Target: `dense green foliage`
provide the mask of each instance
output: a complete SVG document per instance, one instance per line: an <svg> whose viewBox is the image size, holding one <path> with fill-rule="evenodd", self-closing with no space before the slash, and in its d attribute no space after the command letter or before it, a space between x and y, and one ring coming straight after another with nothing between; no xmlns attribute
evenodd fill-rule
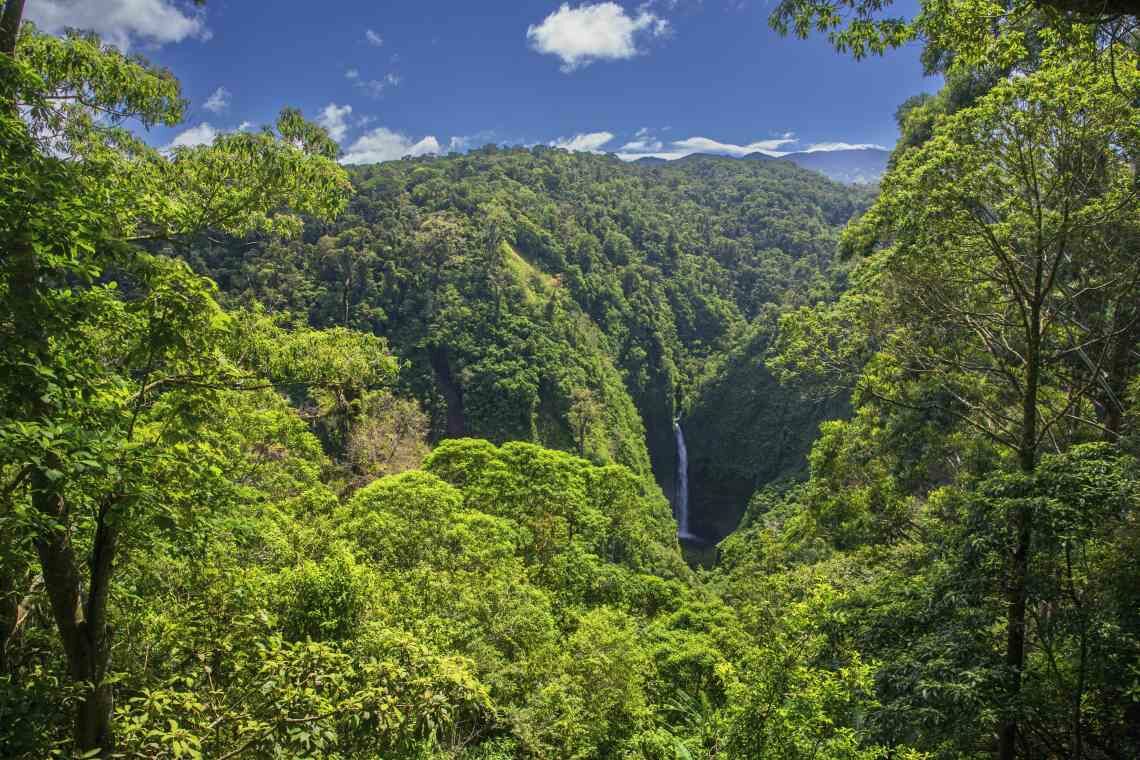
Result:
<svg viewBox="0 0 1140 760"><path fill-rule="evenodd" d="M492 149L343 170L326 132L287 108L274 126L163 154L147 147L121 125L178 122L183 104L174 78L79 34L49 38L28 26L0 52L0 749L3 757L254 758L734 758L754 760L1129 760L1140 755L1140 102L1135 17L1074 1L924 3L916 20L880 20L880 1L787 0L775 12L777 27L839 29L843 7L857 14L833 39L860 55L921 36L930 69L947 73L945 89L899 107L901 140L875 198L782 163L696 157L663 167L548 149ZM664 490L673 482L671 419L682 410L693 454L694 505L709 535L730 531L711 571L685 564ZM969 20L997 19L982 38Z"/></svg>
<svg viewBox="0 0 1140 760"><path fill-rule="evenodd" d="M255 300L320 327L342 325L383 335L405 364L400 387L420 400L433 419L435 436L473 435L496 441L529 440L579 453L598 463L619 462L646 474L650 467L667 493L673 488L675 468L672 420L695 403L711 363L749 341L749 322L772 326L779 309L826 299L843 280L832 264L839 228L869 199L866 191L839 185L783 162L743 161L697 156L665 166L632 166L608 157L537 148L530 150L488 148L465 155L392 162L353 171L357 194L334 227L314 225L304 239L281 244L199 247L190 260L217 281L230 304L247 305ZM734 525L747 498L715 498L720 478L713 476L693 490L710 496L703 512L723 512L708 534L721 537ZM805 423L808 434L785 452L787 471L801 467L817 417L790 392L785 401ZM772 456L773 425L736 440L743 456L760 462ZM711 443L721 420L739 415L739 405L706 401L698 424ZM773 382L760 361L744 374L748 382ZM763 419L767 406L760 398L752 403L752 419ZM747 473L748 482L775 474L761 468ZM714 462L722 450L711 446L701 454Z"/></svg>

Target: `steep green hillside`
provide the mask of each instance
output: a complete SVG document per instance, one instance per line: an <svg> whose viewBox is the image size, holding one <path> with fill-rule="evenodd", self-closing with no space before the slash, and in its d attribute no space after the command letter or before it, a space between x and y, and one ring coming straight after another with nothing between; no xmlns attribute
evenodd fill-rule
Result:
<svg viewBox="0 0 1140 760"><path fill-rule="evenodd" d="M645 473L650 462L658 483L670 494L676 477L672 419L689 407L701 409L702 447L716 443L712 429L722 415L750 419L759 426L735 466L768 457L751 449L775 436L788 442L781 454L787 466L741 473L749 484L800 466L817 419L789 392L781 396L809 433L783 438L784 420L764 413L771 400L757 397L755 409L727 408L696 396L710 372L758 319L769 325L780 308L825 299L835 292L834 251L838 230L871 196L781 162L745 162L697 155L665 166L634 166L606 157L543 148L502 150L490 147L466 155L400 161L358 168L351 177L358 191L348 211L334 226L310 225L303 240L286 244L205 246L195 255L198 267L216 279L231 304L257 301L317 326L343 325L383 335L408 367L402 374L404 386L430 413L435 438L471 435L496 441L529 440L579 453L600 463L618 462ZM733 484L722 494L718 477L700 480L717 510L715 536L723 535L742 511L749 494Z"/></svg>
<svg viewBox="0 0 1140 760"><path fill-rule="evenodd" d="M807 462L804 455L818 436L820 421L847 416L847 403L842 397L813 401L806 400L796 386L782 385L766 366L776 328L772 322L759 318L717 365L697 391L693 405L687 414L684 427L689 453L689 480L691 495L691 528L696 534L719 540L735 529L752 494L767 483L804 476Z"/></svg>

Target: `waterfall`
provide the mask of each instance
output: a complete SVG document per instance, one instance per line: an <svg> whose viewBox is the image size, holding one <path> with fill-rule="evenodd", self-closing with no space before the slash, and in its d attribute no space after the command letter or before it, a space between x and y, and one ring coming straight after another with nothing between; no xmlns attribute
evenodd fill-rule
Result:
<svg viewBox="0 0 1140 760"><path fill-rule="evenodd" d="M678 418L672 422L675 434L677 454L677 485L675 497L675 509L678 526L678 537L685 539L693 539L697 538L689 531L689 511L688 470L687 451L683 431Z"/></svg>

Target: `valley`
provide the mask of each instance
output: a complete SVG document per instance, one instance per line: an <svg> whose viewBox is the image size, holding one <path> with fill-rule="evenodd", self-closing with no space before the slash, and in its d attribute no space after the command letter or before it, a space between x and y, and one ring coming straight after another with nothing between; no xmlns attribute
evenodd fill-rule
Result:
<svg viewBox="0 0 1140 760"><path fill-rule="evenodd" d="M752 493L768 482L801 474L817 423L843 407L843 399L821 407L780 389L765 366L766 339L784 310L829 299L843 287L844 267L835 256L838 231L874 197L869 189L838 184L787 164L695 156L665 166L641 167L604 156L490 148L455 157L417 159L354 169L357 194L335 227L315 227L287 247L220 246L196 250L190 262L221 285L225 303L237 307L257 302L320 327L341 326L380 334L404 363L400 385L430 416L433 441L461 433L498 442L521 439L573 451L601 464L615 462L648 473L673 501L677 479L673 419L681 416L692 440L693 524L695 533L714 543L734 529ZM596 413L584 420L579 452L572 419L576 393L598 401ZM731 424L740 425L730 442L724 433Z"/></svg>

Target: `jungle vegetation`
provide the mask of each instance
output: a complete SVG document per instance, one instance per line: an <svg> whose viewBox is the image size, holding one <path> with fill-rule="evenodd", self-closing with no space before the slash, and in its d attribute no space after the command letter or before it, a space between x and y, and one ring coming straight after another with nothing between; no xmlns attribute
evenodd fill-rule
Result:
<svg viewBox="0 0 1140 760"><path fill-rule="evenodd" d="M787 34L827 33L840 52L863 56L917 41L945 87L899 106L900 140L879 188L848 187L787 163L695 156L668 164L627 165L610 156L500 147L345 169L327 133L287 106L272 126L220 135L211 145L157 151L138 137L137 126L179 123L185 107L175 76L79 32L52 37L21 21L22 0L6 0L0 27L0 756L20 758L742 758L766 760L1126 760L1140 756L1140 78L1135 11L1126 2L924 0L916 17L893 17L882 0L783 0L771 22ZM689 566L668 501L676 478L671 424L679 415L689 434L695 529L717 545L713 567Z"/></svg>

